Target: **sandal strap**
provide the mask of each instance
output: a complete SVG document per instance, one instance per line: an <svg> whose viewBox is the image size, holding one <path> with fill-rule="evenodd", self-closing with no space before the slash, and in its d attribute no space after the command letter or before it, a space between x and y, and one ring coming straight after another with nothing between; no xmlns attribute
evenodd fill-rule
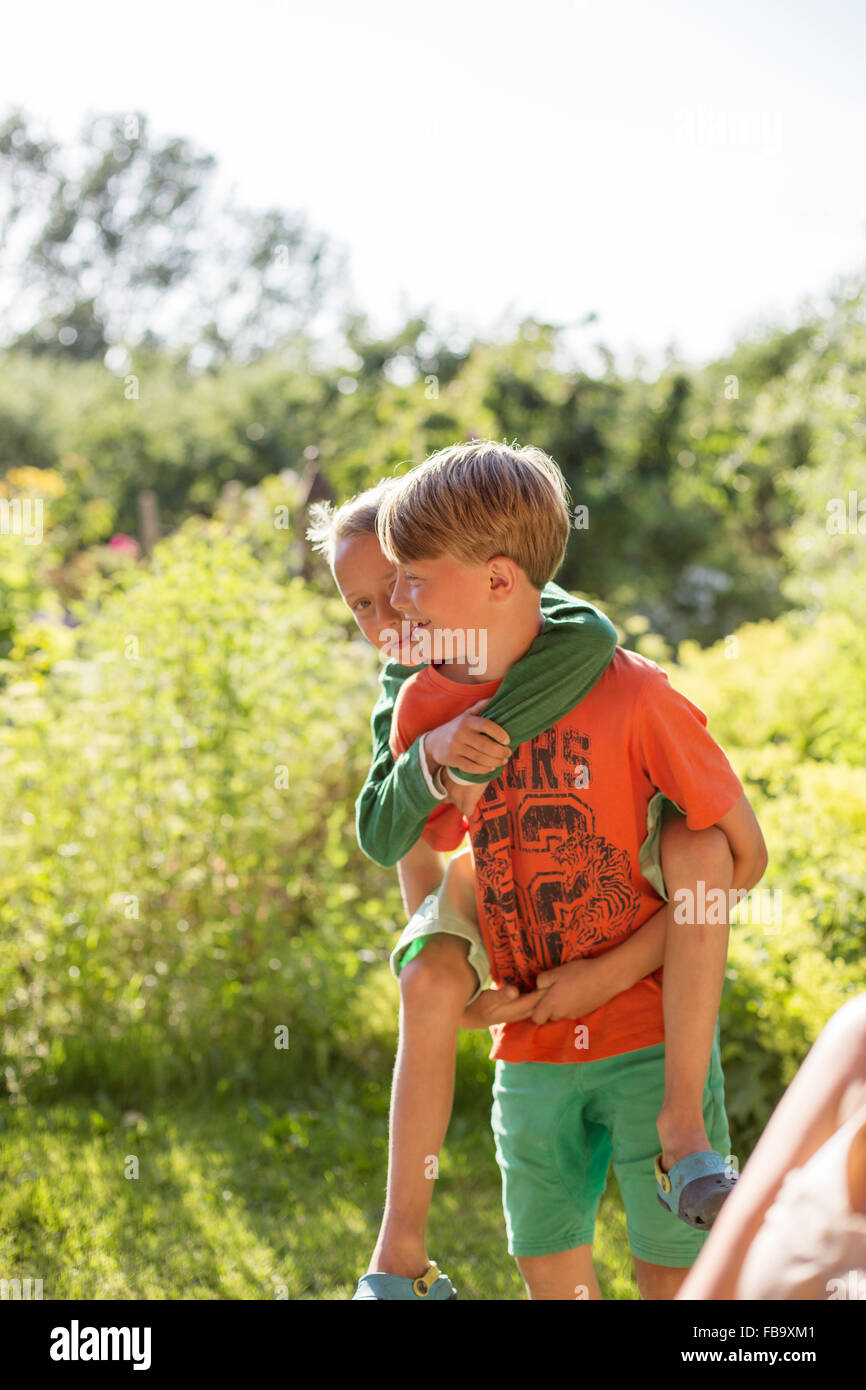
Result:
<svg viewBox="0 0 866 1390"><path fill-rule="evenodd" d="M423 1274L418 1278L413 1281L413 1289L417 1296L422 1297L426 1297L432 1286L439 1277L440 1272L435 1262L430 1264Z"/></svg>
<svg viewBox="0 0 866 1390"><path fill-rule="evenodd" d="M661 1168L661 1154L656 1157L654 1165L656 1179L661 1190L671 1197L674 1209L678 1208L680 1195L685 1187L696 1179L707 1176L727 1176L727 1166L724 1158L716 1150L700 1151L688 1155L673 1165L668 1173Z"/></svg>

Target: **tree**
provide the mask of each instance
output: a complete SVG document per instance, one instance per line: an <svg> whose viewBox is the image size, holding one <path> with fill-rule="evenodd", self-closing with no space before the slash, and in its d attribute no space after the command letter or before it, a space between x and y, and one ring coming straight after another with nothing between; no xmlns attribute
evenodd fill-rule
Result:
<svg viewBox="0 0 866 1390"><path fill-rule="evenodd" d="M6 263L0 298L8 325L6 346L19 346L34 354L101 360L111 346L154 349L166 343L185 346L190 368L209 368L229 359L247 363L303 330L340 280L344 262L323 236L311 230L302 216L274 207L260 213L218 203L210 190L216 159L180 138L153 139L144 114L97 116L86 123L75 148L63 148L49 136L34 134L21 110L14 110L0 126L0 173L7 193L0 214L0 246Z"/></svg>

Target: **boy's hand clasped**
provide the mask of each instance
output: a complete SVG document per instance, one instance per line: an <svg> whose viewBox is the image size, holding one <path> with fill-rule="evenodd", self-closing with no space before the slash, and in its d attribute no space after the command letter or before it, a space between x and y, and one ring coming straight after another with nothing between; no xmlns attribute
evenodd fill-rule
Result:
<svg viewBox="0 0 866 1390"><path fill-rule="evenodd" d="M617 989L609 983L604 957L590 957L570 961L537 975L536 990L541 992L541 999L531 1016L536 1024L568 1018L582 1019L608 1002Z"/></svg>
<svg viewBox="0 0 866 1390"><path fill-rule="evenodd" d="M460 1026L467 1029L489 1028L493 1024L514 1022L530 1019L537 1024L567 1018L582 1019L607 1002L616 991L609 980L602 956L571 961L543 973L537 977L535 990L521 994L515 986L484 990L464 1011Z"/></svg>
<svg viewBox="0 0 866 1390"><path fill-rule="evenodd" d="M479 712L489 701L485 699L477 702L463 713L425 734L425 748L429 762L442 767L453 767L463 772L475 774L493 773L511 756L511 747L506 731L493 721L481 718Z"/></svg>

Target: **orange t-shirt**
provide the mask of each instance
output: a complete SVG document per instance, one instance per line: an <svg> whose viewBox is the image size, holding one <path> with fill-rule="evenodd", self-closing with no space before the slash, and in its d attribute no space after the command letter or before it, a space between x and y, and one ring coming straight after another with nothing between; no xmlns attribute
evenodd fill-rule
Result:
<svg viewBox="0 0 866 1390"><path fill-rule="evenodd" d="M714 824L734 806L744 790L723 751L708 734L706 713L671 687L666 673L653 661L618 647L608 667L584 699L552 728L515 750L502 776L489 783L469 825L474 855L479 926L489 955L494 985L514 984L524 991L534 989L537 973L574 959L598 955L624 941L658 910L662 900L639 871L639 849L646 836L647 805L658 789L685 809L688 828L698 830ZM494 1025L491 1056L513 1061L577 1062L596 1060L664 1042L661 967L584 1018ZM428 666L404 683L394 709L391 746L399 754L422 733L496 691L499 681L461 686ZM455 806L436 808L441 846L452 849L461 841L464 822Z"/></svg>

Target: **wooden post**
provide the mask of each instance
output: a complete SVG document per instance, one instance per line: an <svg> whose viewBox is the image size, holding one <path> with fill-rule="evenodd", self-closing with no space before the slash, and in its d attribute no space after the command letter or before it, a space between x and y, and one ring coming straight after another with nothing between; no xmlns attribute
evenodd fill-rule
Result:
<svg viewBox="0 0 866 1390"><path fill-rule="evenodd" d="M308 509L315 501L333 501L333 493L326 479L315 464L311 464L306 470L301 482L301 501L298 511L297 532L301 547L301 575L307 582L312 578L315 567L315 554L306 538L307 515Z"/></svg>
<svg viewBox="0 0 866 1390"><path fill-rule="evenodd" d="M138 505L141 549L143 554L148 557L152 554L153 549L160 536L159 508L157 494L150 490L145 490L138 493Z"/></svg>

